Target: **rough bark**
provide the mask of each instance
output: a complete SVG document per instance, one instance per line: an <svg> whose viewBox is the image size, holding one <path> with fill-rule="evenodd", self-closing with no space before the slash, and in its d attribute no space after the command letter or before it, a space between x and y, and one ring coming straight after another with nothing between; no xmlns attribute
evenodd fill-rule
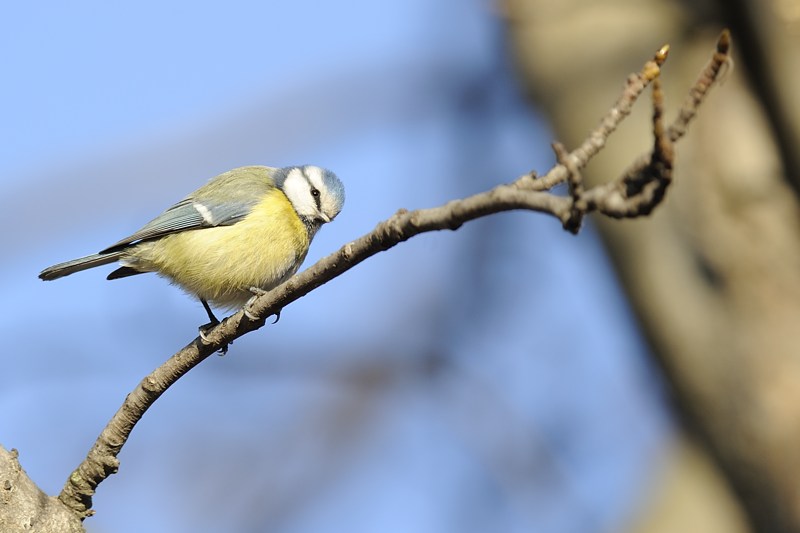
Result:
<svg viewBox="0 0 800 533"><path fill-rule="evenodd" d="M17 450L8 451L0 445L0 530L4 533L81 533L86 532L79 517L60 502L57 498L48 496L39 489L29 478L19 463Z"/></svg>

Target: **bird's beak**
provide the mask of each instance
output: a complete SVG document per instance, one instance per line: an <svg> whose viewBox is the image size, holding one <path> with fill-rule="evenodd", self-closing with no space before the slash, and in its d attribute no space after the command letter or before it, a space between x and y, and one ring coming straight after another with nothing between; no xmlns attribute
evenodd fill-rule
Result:
<svg viewBox="0 0 800 533"><path fill-rule="evenodd" d="M332 219L327 215L323 213L319 213L318 218L324 223L329 223Z"/></svg>

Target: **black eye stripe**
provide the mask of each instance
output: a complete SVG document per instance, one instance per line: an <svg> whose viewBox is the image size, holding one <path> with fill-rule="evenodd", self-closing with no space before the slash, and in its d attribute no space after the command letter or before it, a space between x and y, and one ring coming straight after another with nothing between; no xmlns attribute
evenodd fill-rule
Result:
<svg viewBox="0 0 800 533"><path fill-rule="evenodd" d="M316 206L318 210L321 209L321 194L319 190L312 186L310 192L312 196L314 199Z"/></svg>

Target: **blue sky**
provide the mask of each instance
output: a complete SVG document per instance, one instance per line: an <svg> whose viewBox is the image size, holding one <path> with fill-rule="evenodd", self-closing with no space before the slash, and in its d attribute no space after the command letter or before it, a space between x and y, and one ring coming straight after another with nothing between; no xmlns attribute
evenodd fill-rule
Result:
<svg viewBox="0 0 800 533"><path fill-rule="evenodd" d="M314 163L334 169L348 188L342 215L316 237L306 265L362 234L398 209L437 205L551 165L550 132L517 91L503 41L502 25L486 2L402 0L358 2L139 2L128 7L101 2L12 4L2 7L0 45L8 54L0 141L1 242L6 253L0 285L5 296L3 385L0 389L0 444L20 449L22 465L41 488L54 495L127 393L145 374L193 337L205 316L199 304L154 275L108 283L101 268L45 284L35 277L48 264L97 251L131 232L215 174L241 165ZM467 224L461 230L420 236L366 262L286 309L279 322L235 342L226 358L210 358L163 396L137 428L121 455L121 471L100 486L89 528L96 531L416 531L613 531L622 526L635 508L668 427L659 385L592 227L575 239L542 214L510 213Z"/></svg>

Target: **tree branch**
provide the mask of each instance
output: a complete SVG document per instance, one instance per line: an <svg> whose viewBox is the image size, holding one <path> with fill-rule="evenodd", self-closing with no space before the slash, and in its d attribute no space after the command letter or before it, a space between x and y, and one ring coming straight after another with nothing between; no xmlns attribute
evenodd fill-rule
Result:
<svg viewBox="0 0 800 533"><path fill-rule="evenodd" d="M466 198L451 201L439 207L409 211L402 209L388 219L379 223L373 231L349 243L273 290L252 300L244 309L225 319L217 326L191 342L141 381L129 395L101 433L85 459L71 474L58 498L82 518L92 515L92 497L98 484L119 468L118 455L136 424L162 393L195 366L239 337L264 325L268 317L277 314L281 309L372 256L424 232L458 228L467 221L500 212L521 209L549 214L557 218L567 230L577 233L584 215L595 211L614 218L646 216L661 202L671 179L673 157L672 142L681 137L728 58L729 35L726 29L720 37L715 54L692 89L676 123L666 130L663 124L663 97L657 80L667 56L668 46L661 48L639 73L630 76L619 98L597 127L578 148L568 153L560 144L554 145L559 164L539 178L532 171L512 182ZM654 148L617 179L607 184L585 189L579 172L604 146L610 136L629 113L642 92L654 81L653 116ZM569 183L570 196L554 195L549 189L565 181Z"/></svg>
<svg viewBox="0 0 800 533"><path fill-rule="evenodd" d="M4 533L45 533L49 532L68 533L86 533L78 516L56 499L48 496L34 484L20 464L17 449L7 450L0 444L0 530Z"/></svg>

